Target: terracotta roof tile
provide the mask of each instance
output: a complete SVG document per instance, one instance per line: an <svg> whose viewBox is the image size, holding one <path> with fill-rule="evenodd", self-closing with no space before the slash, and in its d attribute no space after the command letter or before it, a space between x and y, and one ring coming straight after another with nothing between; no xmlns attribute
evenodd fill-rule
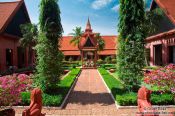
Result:
<svg viewBox="0 0 175 116"><path fill-rule="evenodd" d="M13 2L0 2L0 33L2 31L4 27L5 27L12 16L15 11L16 8L17 10L18 5L22 2L20 1L15 1Z"/></svg>
<svg viewBox="0 0 175 116"><path fill-rule="evenodd" d="M99 55L115 55L116 54L116 50L103 50L105 51L101 51L100 50Z"/></svg>
<svg viewBox="0 0 175 116"><path fill-rule="evenodd" d="M70 55L75 56L80 55L80 51L76 50L78 51L63 51L63 53L66 57L66 55Z"/></svg>
<svg viewBox="0 0 175 116"><path fill-rule="evenodd" d="M60 46L61 46L60 50L71 50L69 51L74 50L78 50L78 47L73 45L74 44L70 44L70 42L72 38L72 36L63 36L62 41L61 39Z"/></svg>
<svg viewBox="0 0 175 116"><path fill-rule="evenodd" d="M64 55L80 55L80 52L77 46L75 46L72 44L70 44L70 42L72 38L72 36L63 36L62 41L61 39L60 46L61 46L60 50L63 51ZM117 41L116 43L117 36L102 36L103 40L104 39L106 46L105 44L105 48L103 52L102 50L100 53L100 55L106 55L115 54L116 52Z"/></svg>
<svg viewBox="0 0 175 116"><path fill-rule="evenodd" d="M105 44L105 48L103 49L114 49L115 50L117 46L117 36L102 36L103 40L104 38Z"/></svg>

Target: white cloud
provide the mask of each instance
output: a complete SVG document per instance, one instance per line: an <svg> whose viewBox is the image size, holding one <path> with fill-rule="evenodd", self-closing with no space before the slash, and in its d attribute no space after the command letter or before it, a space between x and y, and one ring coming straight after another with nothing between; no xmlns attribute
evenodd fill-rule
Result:
<svg viewBox="0 0 175 116"><path fill-rule="evenodd" d="M120 7L120 4L115 5L112 9L113 11L118 12Z"/></svg>
<svg viewBox="0 0 175 116"><path fill-rule="evenodd" d="M100 9L104 7L109 4L112 0L95 0L92 4L92 8L96 9Z"/></svg>

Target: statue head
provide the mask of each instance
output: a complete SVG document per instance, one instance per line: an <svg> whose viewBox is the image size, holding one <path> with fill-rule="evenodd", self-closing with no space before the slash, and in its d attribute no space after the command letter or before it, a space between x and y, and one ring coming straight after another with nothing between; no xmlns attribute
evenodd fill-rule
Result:
<svg viewBox="0 0 175 116"><path fill-rule="evenodd" d="M151 91L147 89L147 88L143 86L143 87L140 88L138 92L138 99L146 100L150 100Z"/></svg>
<svg viewBox="0 0 175 116"><path fill-rule="evenodd" d="M31 95L31 103L36 103L41 105L42 107L42 91L40 89L36 88L32 90Z"/></svg>

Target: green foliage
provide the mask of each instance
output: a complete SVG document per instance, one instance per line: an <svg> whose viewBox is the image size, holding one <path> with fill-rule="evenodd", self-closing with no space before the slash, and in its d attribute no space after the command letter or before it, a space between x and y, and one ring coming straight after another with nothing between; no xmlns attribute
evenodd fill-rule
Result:
<svg viewBox="0 0 175 116"><path fill-rule="evenodd" d="M39 21L40 29L42 32L46 32L48 34L45 34L55 38L55 40L58 39L60 39L61 36L63 31L61 23L60 10L58 4L57 5L58 0L41 0L40 5L40 12Z"/></svg>
<svg viewBox="0 0 175 116"><path fill-rule="evenodd" d="M102 64L103 62L103 60L102 59L98 59L97 62L98 64Z"/></svg>
<svg viewBox="0 0 175 116"><path fill-rule="evenodd" d="M63 71L62 67L62 63L63 55L61 51L59 49L60 46L58 44L62 36L63 29L62 28L61 22L60 13L59 7L57 3L57 0L41 0L40 5L40 18L39 16L40 31L38 39L38 43L36 47L37 55L37 64L36 68L37 70L37 74L35 80L35 85L39 86L45 92L53 90L53 91L57 88L57 84L61 75L62 71Z"/></svg>
<svg viewBox="0 0 175 116"><path fill-rule="evenodd" d="M109 64L110 62L111 64L112 58L109 56L108 56L105 58L105 62Z"/></svg>
<svg viewBox="0 0 175 116"><path fill-rule="evenodd" d="M107 70L112 69L116 69L116 65L114 64L103 64L102 63L101 68L103 68Z"/></svg>
<svg viewBox="0 0 175 116"><path fill-rule="evenodd" d="M124 106L137 105L137 94L132 92L131 93L127 93L120 95L116 95L116 100L118 104L119 102L119 105Z"/></svg>
<svg viewBox="0 0 175 116"><path fill-rule="evenodd" d="M116 64L117 62L117 60L116 59L113 59L112 58L111 63Z"/></svg>
<svg viewBox="0 0 175 116"><path fill-rule="evenodd" d="M104 50L105 46L105 42L103 38L102 39L100 33L98 33L97 35L96 33L95 39L97 40L98 46L98 51L100 51Z"/></svg>
<svg viewBox="0 0 175 116"><path fill-rule="evenodd" d="M73 29L73 33L71 33L69 34L73 36L73 37L71 41L69 42L75 46L76 46L80 47L78 46L80 42L80 38L81 39L83 33L84 33L81 28L82 27L75 27L77 28Z"/></svg>
<svg viewBox="0 0 175 116"><path fill-rule="evenodd" d="M100 68L98 69L104 80L108 87L111 91L114 97L118 104L124 106L137 105L137 93L135 92L129 92L125 90L127 89L125 89L123 84L119 80L115 78L111 75L103 68ZM155 105L173 105L174 103L173 98L173 94L169 94L169 93L162 94L152 93L151 96L151 103Z"/></svg>
<svg viewBox="0 0 175 116"><path fill-rule="evenodd" d="M171 105L175 104L173 100L173 95L171 94L166 93L164 94L157 94L153 93L152 95L151 93L151 101L152 105ZM132 93L125 93L118 95L116 95L116 99L117 103L120 103L118 104L124 106L137 105L137 93L130 92Z"/></svg>
<svg viewBox="0 0 175 116"><path fill-rule="evenodd" d="M46 106L59 106L60 105L63 98L63 96L59 95L55 95L43 94L43 105Z"/></svg>
<svg viewBox="0 0 175 116"><path fill-rule="evenodd" d="M145 17L144 4L143 0L136 0L138 1L132 0L120 0L120 14L119 31L120 35L118 41L117 62L117 69L119 78L125 83L125 87L129 90L127 91L137 91L141 82L141 80L143 77L143 73L141 70L144 66L144 40L145 36L144 32L142 28L142 25L144 21Z"/></svg>
<svg viewBox="0 0 175 116"><path fill-rule="evenodd" d="M52 46L52 43L48 42L48 40L45 34L40 34L39 39L39 45L38 43L36 47L37 53L37 64L36 68L37 70L37 74L36 79L35 79L37 83L42 89L44 91L51 89L50 87L55 87L59 80L59 78L61 75L63 69L61 68L62 64L62 62L63 54Z"/></svg>
<svg viewBox="0 0 175 116"><path fill-rule="evenodd" d="M114 89L115 88L121 88L119 89L123 88L123 87L122 83L111 75L110 76L109 72L107 72L104 68L100 68L98 69L103 78L110 90Z"/></svg>
<svg viewBox="0 0 175 116"><path fill-rule="evenodd" d="M23 36L24 37L20 39L20 42L21 46L25 47L35 45L37 42L38 32L37 25L29 23L25 24L20 25L21 32Z"/></svg>
<svg viewBox="0 0 175 116"><path fill-rule="evenodd" d="M61 81L56 85L58 85L54 92L47 93L43 93L42 98L43 96L43 100L42 101L44 106L60 106L68 92L72 85L75 79L79 73L80 71L80 69L73 69L63 80L59 80ZM25 105L29 105L30 103L30 93L28 92L23 92L22 95L22 103L20 104Z"/></svg>
<svg viewBox="0 0 175 116"><path fill-rule="evenodd" d="M21 105L29 105L30 103L30 92L22 92L21 95L22 102Z"/></svg>
<svg viewBox="0 0 175 116"><path fill-rule="evenodd" d="M143 28L145 32L146 36L147 37L148 37L152 35L157 32L160 22L160 20L163 16L163 11L159 8L157 8L151 11L146 11L146 18L143 24Z"/></svg>
<svg viewBox="0 0 175 116"><path fill-rule="evenodd" d="M167 93L163 94L151 94L151 103L154 105L174 105L175 104L174 99L174 98L173 94L170 94Z"/></svg>

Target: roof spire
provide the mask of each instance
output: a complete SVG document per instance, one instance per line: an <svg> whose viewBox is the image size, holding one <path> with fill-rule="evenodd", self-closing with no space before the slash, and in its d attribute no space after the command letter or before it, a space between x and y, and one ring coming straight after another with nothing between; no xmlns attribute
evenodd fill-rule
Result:
<svg viewBox="0 0 175 116"><path fill-rule="evenodd" d="M92 32L90 21L88 16L88 21L87 22L85 31L87 32L88 31Z"/></svg>

